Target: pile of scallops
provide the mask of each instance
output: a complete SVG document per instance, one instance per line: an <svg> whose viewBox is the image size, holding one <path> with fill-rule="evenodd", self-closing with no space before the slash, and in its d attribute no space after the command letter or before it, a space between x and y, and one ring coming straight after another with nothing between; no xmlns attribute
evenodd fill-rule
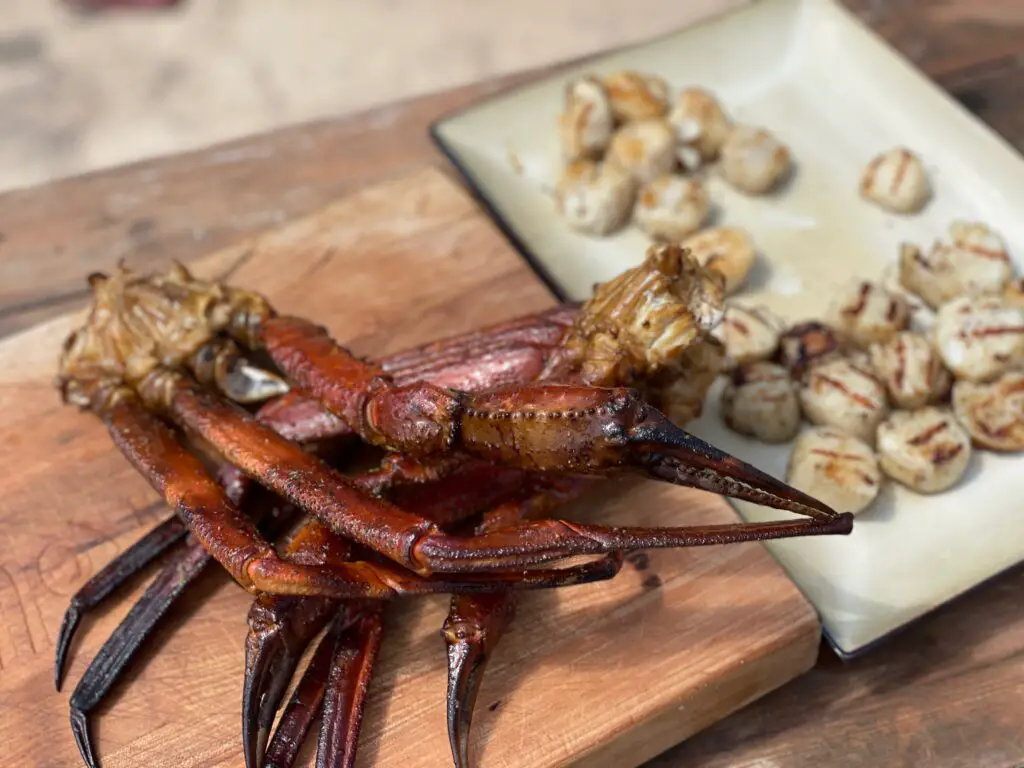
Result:
<svg viewBox="0 0 1024 768"><path fill-rule="evenodd" d="M746 195L764 195L778 187L789 174L791 162L788 148L763 127L735 124L712 93L699 87L687 88L674 95L661 77L625 70L605 77L581 76L566 85L564 106L558 120L563 165L554 193L556 210L572 229L593 236L609 236L632 223L653 241L681 244L705 262L714 258L720 244L726 244L736 263L715 265L734 289L738 273L747 274L754 259L755 250L744 230L732 227L705 228L710 216L710 202L700 172L714 167L727 184Z"/></svg>
<svg viewBox="0 0 1024 768"><path fill-rule="evenodd" d="M854 280L835 293L826 318L790 326L766 309L730 302L714 334L724 344L729 374L721 398L721 416L732 430L766 443L792 443L786 481L843 511L858 513L869 508L889 479L923 495L950 490L962 479L976 449L1006 453L1024 451L1024 278L1016 276L1002 238L983 224L958 221L949 226L949 242L936 242L927 254L909 243L902 246L894 282Z"/></svg>
<svg viewBox="0 0 1024 768"><path fill-rule="evenodd" d="M558 126L564 164L555 191L555 206L569 226L587 235L608 236L632 223L656 242L678 243L723 278L728 299L723 321L712 333L725 348L727 382L721 394L721 414L729 429L766 443L791 445L786 481L842 511L858 513L869 508L889 479L923 495L950 490L964 477L975 451L1018 452L1024 450L1024 277L1017 276L1002 237L980 222L954 221L945 240L937 240L928 252L908 242L900 246L897 270L891 278L852 281L833 296L827 317L790 325L764 307L750 306L738 296L755 261L755 247L746 231L737 227L708 227L709 201L701 177L710 170L743 195L764 195L776 189L790 173L791 151L765 128L734 123L711 92L689 87L674 96L664 79L630 70L603 77L584 75L567 84ZM903 146L879 153L864 166L858 191L862 200L891 213L910 217L924 210L934 193L921 158Z"/></svg>

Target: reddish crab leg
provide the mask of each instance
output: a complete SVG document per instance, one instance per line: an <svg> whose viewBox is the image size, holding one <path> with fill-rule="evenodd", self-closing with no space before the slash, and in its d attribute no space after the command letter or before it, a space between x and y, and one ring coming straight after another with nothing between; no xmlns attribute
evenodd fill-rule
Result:
<svg viewBox="0 0 1024 768"><path fill-rule="evenodd" d="M265 768L289 768L293 765L314 721L320 713L324 694L333 661L335 644L345 624L336 619L317 647L311 660L283 712L278 726L267 747L263 764ZM255 765L249 762L247 757L246 765Z"/></svg>
<svg viewBox="0 0 1024 768"><path fill-rule="evenodd" d="M363 494L337 472L240 409L220 399L180 375L169 373L156 389L163 401L151 393L150 404L164 407L169 416L187 430L198 434L240 470L322 521L331 529L421 575L503 570L584 554L603 554L631 549L698 546L796 536L849 533L852 516L837 514L827 506L679 429L630 391L567 387L531 388L539 399L547 393L559 404L578 393L584 403L603 397L608 406L592 405L592 416L577 430L572 424L574 411L562 410L561 429L538 419L539 433L547 435L547 443L520 426L504 432L501 425L518 422L473 414L473 423L462 430L475 433L482 452L515 459L513 439L521 434L520 448L538 447L532 469L554 469L567 465L577 472L610 472L639 463L651 476L813 516L806 521L658 529L602 527L554 520L531 523L512 529L468 537L446 535L428 520ZM277 578L262 591L298 590L300 586ZM306 583L309 595L327 588L326 583ZM509 413L497 401L489 413ZM273 573L249 568L256 577L265 578ZM500 445L483 451L495 439L503 440Z"/></svg>
<svg viewBox="0 0 1024 768"><path fill-rule="evenodd" d="M441 633L447 648L448 670L446 713L450 745L456 768L468 767L469 734L477 697L487 664L505 629L513 620L515 612L515 597L510 591L489 594L453 596ZM510 527L522 521L541 517L577 496L594 481L588 478L558 478L527 487L521 495L489 510L474 530L479 533Z"/></svg>
<svg viewBox="0 0 1024 768"><path fill-rule="evenodd" d="M178 517L171 517L155 527L97 573L73 595L62 621L56 643L54 680L56 689L60 690L64 675L68 651L79 623L84 617L154 559L185 538L188 532L183 522Z"/></svg>
<svg viewBox="0 0 1024 768"><path fill-rule="evenodd" d="M262 595L254 603L250 613L250 631L247 641L245 693L243 697L243 734L247 765L255 765L286 686L306 646L325 623L335 602L315 597L298 598ZM401 487L408 478L396 476L390 494L404 497L402 507L436 520L470 516L517 492L523 493L523 487L546 486L563 490L573 482L565 479L527 478L522 474L471 463L438 483ZM285 557L316 565L331 560L326 554L338 539L330 530L315 520L308 520L289 544ZM610 578L618 572L623 559L617 553L593 562L560 570L563 586ZM366 632L375 631L370 621L364 621L361 629ZM453 498L458 500L453 508L461 513L453 516L450 505ZM365 476L354 478L358 485ZM485 482L489 475L493 482Z"/></svg>
<svg viewBox="0 0 1024 768"><path fill-rule="evenodd" d="M383 605L377 604L366 611L354 624L339 635L335 646L331 669L325 689L322 705L322 726L319 735L316 768L351 768L355 761L364 704L373 668L382 640L381 616Z"/></svg>
<svg viewBox="0 0 1024 768"><path fill-rule="evenodd" d="M92 749L88 716L106 696L141 645L188 586L200 576L213 559L193 537L188 536L183 547L171 555L167 564L103 645L77 684L70 698L69 706L72 731L80 752L87 766L93 768L98 765ZM289 514L276 510L269 515L259 512L260 526L271 537L275 537L291 521Z"/></svg>
<svg viewBox="0 0 1024 768"><path fill-rule="evenodd" d="M389 599L400 595L492 591L503 586L518 589L549 588L567 583L565 570L510 570L484 576L465 574L452 579L418 576L399 566L383 563L327 563L315 567L281 559L194 456L131 393L123 392L113 398L113 403L100 410L118 448L180 514L193 534L241 586L250 591L343 598ZM204 418L217 418L216 409L198 406L202 403L215 404L226 414L245 418L288 450L310 462L329 478L337 478L346 498L360 504L373 500L352 487L323 462L267 428L240 409L217 399L195 384L174 373L179 385L173 403L181 403L181 413L202 417L183 420L205 439L219 428L206 422ZM300 463L292 467L286 460L269 471L274 491L303 498L308 492ZM387 510L429 529L434 524L390 506ZM371 545L379 540L371 530L361 543ZM589 579L591 574L580 569L568 578Z"/></svg>

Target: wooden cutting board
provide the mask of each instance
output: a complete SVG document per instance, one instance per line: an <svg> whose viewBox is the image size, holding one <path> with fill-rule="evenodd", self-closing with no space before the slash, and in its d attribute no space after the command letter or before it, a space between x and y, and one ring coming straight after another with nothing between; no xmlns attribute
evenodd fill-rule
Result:
<svg viewBox="0 0 1024 768"><path fill-rule="evenodd" d="M492 660L478 704L472 751L479 766L636 766L812 667L821 631L811 607L759 544L713 548L651 552L644 567L629 565L611 582L525 595L515 623ZM97 419L60 404L52 383L60 343L80 314L53 320L0 344L0 672L0 737L4 765L80 766L66 716L69 691L143 585L138 585L83 628L75 645L64 692L54 693L52 679L53 642L69 596L90 576L168 511L115 450ZM267 294L280 309L316 318L358 353L377 355L552 305L552 298L462 189L437 170L428 168L344 199L319 213L192 264L202 276L219 276ZM248 596L215 568L210 571L182 608L174 612L96 719L96 744L103 766L240 766L240 702ZM450 764L444 720L445 659L439 633L448 599L440 597L395 605L389 612L384 649L372 685L360 750L360 765L439 766ZM706 493L645 481L608 484L564 512L592 522L644 525L708 524L738 519L725 501Z"/></svg>

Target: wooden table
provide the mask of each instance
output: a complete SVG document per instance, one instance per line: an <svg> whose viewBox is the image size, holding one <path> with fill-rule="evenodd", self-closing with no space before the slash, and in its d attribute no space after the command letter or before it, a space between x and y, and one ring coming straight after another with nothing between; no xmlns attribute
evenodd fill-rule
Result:
<svg viewBox="0 0 1024 768"><path fill-rule="evenodd" d="M293 127L183 155L164 158L0 195L0 338L85 303L84 277L123 255L133 267L156 268L172 259L190 260L293 217L311 212L329 201L427 162L445 165L427 138L426 127L437 116L537 74L525 73L352 116ZM815 670L654 760L656 766L926 766L938 768L1024 766L1024 569L1017 569L930 616L866 657L844 665L823 647ZM1024 67L964 78L964 64L1024 41L1024 10L1008 0L924 0L880 3L869 0L846 0L896 46L958 92L963 101L1024 152Z"/></svg>

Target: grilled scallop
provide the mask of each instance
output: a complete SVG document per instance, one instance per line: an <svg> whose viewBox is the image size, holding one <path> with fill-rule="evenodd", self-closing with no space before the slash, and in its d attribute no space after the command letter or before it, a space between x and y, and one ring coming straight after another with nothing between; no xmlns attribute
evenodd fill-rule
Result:
<svg viewBox="0 0 1024 768"><path fill-rule="evenodd" d="M953 388L953 408L958 421L969 433L975 445L999 452L1014 452L1024 450L1024 372L1011 371L988 383L978 383L967 381L958 381Z"/></svg>
<svg viewBox="0 0 1024 768"><path fill-rule="evenodd" d="M785 369L776 364L768 362L755 362L736 367L721 395L722 416L727 426L738 433L752 437L767 443L781 443L791 440L799 430L801 417L796 385Z"/></svg>
<svg viewBox="0 0 1024 768"><path fill-rule="evenodd" d="M885 389L868 371L848 359L841 357L818 363L808 371L805 382L800 391L800 401L805 417L815 425L833 427L856 437L869 445L874 443L876 429L889 412Z"/></svg>
<svg viewBox="0 0 1024 768"><path fill-rule="evenodd" d="M892 404L898 408L913 409L944 400L950 391L952 376L944 366L938 353L924 334L904 330L885 342L872 345L869 350L871 367L875 376L885 387Z"/></svg>
<svg viewBox="0 0 1024 768"><path fill-rule="evenodd" d="M628 221L635 194L635 185L629 175L615 167L586 160L580 160L569 164L564 170L555 190L556 207L565 220L576 230L593 235L607 235L622 227Z"/></svg>
<svg viewBox="0 0 1024 768"><path fill-rule="evenodd" d="M922 162L914 153L903 147L896 147L880 154L870 161L863 172L860 184L860 192L862 197L888 211L906 214L916 213L922 210L932 195L929 179Z"/></svg>
<svg viewBox="0 0 1024 768"><path fill-rule="evenodd" d="M725 345L727 364L731 366L752 362L767 360L776 352L781 334L785 327L785 322L767 309L762 307L746 307L730 303L726 307L722 320L718 326L712 331L712 335Z"/></svg>
<svg viewBox="0 0 1024 768"><path fill-rule="evenodd" d="M840 356L840 343L836 334L828 325L815 321L808 321L793 326L779 337L778 362L787 369L792 377L798 380L802 379L806 371L816 364Z"/></svg>
<svg viewBox="0 0 1024 768"><path fill-rule="evenodd" d="M839 512L859 513L867 509L878 496L883 478L876 458L870 446L855 437L837 429L826 427L815 427L807 430L797 438L787 466L786 483L824 502Z"/></svg>
<svg viewBox="0 0 1024 768"><path fill-rule="evenodd" d="M682 242L683 247L689 249L694 257L704 266L724 276L726 295L734 293L743 286L756 258L755 250L750 238L744 230L734 227L715 227L696 233Z"/></svg>
<svg viewBox="0 0 1024 768"><path fill-rule="evenodd" d="M902 297L889 291L877 284L864 280L856 280L843 287L838 293L830 308L829 321L841 338L857 347L865 348L873 343L886 341L908 327L910 320L910 307Z"/></svg>
<svg viewBox="0 0 1024 768"><path fill-rule="evenodd" d="M908 290L918 295L934 309L951 300L966 295L976 296L1002 293L1013 275L1013 267L1002 239L984 224L955 221L949 227L952 243L935 242L927 255L912 244L901 244L900 261L900 282Z"/></svg>
<svg viewBox="0 0 1024 768"><path fill-rule="evenodd" d="M700 181L673 174L666 174L641 187L634 207L633 218L638 227L654 240L676 243L700 228L709 213L708 197Z"/></svg>
<svg viewBox="0 0 1024 768"><path fill-rule="evenodd" d="M1024 277L1020 277L1008 283L1003 294L1004 303L1012 307L1019 309L1024 310Z"/></svg>
<svg viewBox="0 0 1024 768"><path fill-rule="evenodd" d="M600 80L586 75L573 81L566 86L564 110L559 117L559 131L564 159L570 162L581 159L597 159L606 149L610 141L614 127L614 121L608 96Z"/></svg>
<svg viewBox="0 0 1024 768"><path fill-rule="evenodd" d="M769 192L779 184L790 170L790 153L787 147L765 129L752 126L742 125L731 128L720 150L720 170L725 180L737 190L750 195L760 195Z"/></svg>
<svg viewBox="0 0 1024 768"><path fill-rule="evenodd" d="M957 378L976 382L991 381L1006 371L1024 365L1024 310L1007 305L1001 296L961 297L942 306L937 313L933 331L935 344L944 364Z"/></svg>
<svg viewBox="0 0 1024 768"><path fill-rule="evenodd" d="M698 161L710 161L716 158L731 128L731 122L720 104L709 91L699 88L687 88L678 95L668 115L668 119L675 129L681 145L693 149L697 154Z"/></svg>
<svg viewBox="0 0 1024 768"><path fill-rule="evenodd" d="M963 477L971 457L971 438L949 410L927 407L918 410L893 412L877 429L877 448L879 465L885 474L911 489L923 493L936 493L950 488Z"/></svg>
<svg viewBox="0 0 1024 768"><path fill-rule="evenodd" d="M670 92L668 84L662 78L628 70L623 70L603 78L603 85L608 95L614 117L618 122L628 122L644 120L663 116L667 112Z"/></svg>
<svg viewBox="0 0 1024 768"><path fill-rule="evenodd" d="M650 119L631 122L618 129L612 137L605 158L607 164L614 165L630 174L637 183L644 184L669 173L674 169L676 162L676 142L674 132L665 119Z"/></svg>

